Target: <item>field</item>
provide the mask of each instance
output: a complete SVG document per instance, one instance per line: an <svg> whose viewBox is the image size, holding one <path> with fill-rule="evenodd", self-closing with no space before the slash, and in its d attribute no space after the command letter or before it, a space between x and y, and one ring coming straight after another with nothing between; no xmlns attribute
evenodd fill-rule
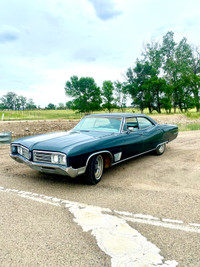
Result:
<svg viewBox="0 0 200 267"><path fill-rule="evenodd" d="M28 110L20 111L22 110L18 111L6 111L0 112L0 119L5 121L25 120L40 120L59 119L79 119L84 116L82 115L84 114L76 113L75 111L69 110ZM3 119L2 118L3 115Z"/></svg>
<svg viewBox="0 0 200 267"><path fill-rule="evenodd" d="M16 110L17 111L0 111L0 120L8 121L13 120L38 120L59 119L78 119L82 118L85 114L84 113L80 113L72 110L23 110L25 111L19 110L20 111ZM200 112L195 112L195 110L191 110L191 111L186 113L182 113L178 110L176 114L185 114L188 118L193 119L199 119L200 117ZM131 113L140 113L140 109L130 108L126 108L122 111L124 112ZM149 114L148 109L144 110L144 114L150 115L152 116L157 115L159 114L155 111L151 114ZM96 111L93 113L108 113L106 112L108 111L104 110L100 112ZM114 112L121 112L121 110L119 109L115 109L111 111ZM162 114L167 115L171 115L174 113L168 114L163 111Z"/></svg>
<svg viewBox="0 0 200 267"><path fill-rule="evenodd" d="M27 110L23 111L0 111L0 121L21 121L44 120L65 120L80 119L86 114L76 112L72 110L34 110L30 111ZM175 114L172 113L170 114L165 113L159 114L155 111L153 114L149 114L148 110L145 110L145 114L149 115L153 118L160 123L172 124L176 124L179 126L179 130L182 131L200 130L200 113L193 110L189 112L185 113L178 112ZM132 108L126 108L123 112L132 113L140 113L140 111L136 109ZM112 110L112 112L120 112L120 110ZM106 110L105 110L97 113L106 113Z"/></svg>

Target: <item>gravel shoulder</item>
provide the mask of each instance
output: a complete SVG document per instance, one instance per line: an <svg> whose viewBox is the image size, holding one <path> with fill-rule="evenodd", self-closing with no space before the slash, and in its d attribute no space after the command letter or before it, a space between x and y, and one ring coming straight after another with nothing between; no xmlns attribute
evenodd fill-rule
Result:
<svg viewBox="0 0 200 267"><path fill-rule="evenodd" d="M69 130L75 126L79 121L80 120L76 119L72 120L73 119L67 120L68 119L64 120L40 120L34 121L36 120L30 121L0 121L0 132L8 131L12 132L12 137L18 137L34 135L46 133L50 132L63 131ZM182 124L199 123L200 125L200 119L191 120L184 115L183 114L163 115L156 115L158 114L150 116L154 119L154 120L160 124Z"/></svg>

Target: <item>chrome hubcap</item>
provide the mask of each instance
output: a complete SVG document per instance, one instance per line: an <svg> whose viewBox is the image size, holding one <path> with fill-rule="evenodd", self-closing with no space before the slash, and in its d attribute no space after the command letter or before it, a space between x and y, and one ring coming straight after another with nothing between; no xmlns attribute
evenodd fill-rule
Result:
<svg viewBox="0 0 200 267"><path fill-rule="evenodd" d="M101 178L103 171L103 159L101 155L98 155L95 162L95 166L94 173L96 180L99 180Z"/></svg>
<svg viewBox="0 0 200 267"><path fill-rule="evenodd" d="M158 149L160 153L163 153L165 148L165 145L161 145Z"/></svg>

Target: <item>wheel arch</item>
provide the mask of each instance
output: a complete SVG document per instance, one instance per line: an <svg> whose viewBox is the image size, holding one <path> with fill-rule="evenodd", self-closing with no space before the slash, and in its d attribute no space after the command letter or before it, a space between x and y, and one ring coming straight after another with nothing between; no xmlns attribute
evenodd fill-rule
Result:
<svg viewBox="0 0 200 267"><path fill-rule="evenodd" d="M105 162L106 156L108 156L110 160L110 164L109 168L112 164L113 160L113 156L111 152L107 150L102 150L104 151L99 151L91 154L88 158L86 162L86 169L88 165L90 160L92 160L90 159L96 155L102 155L102 156Z"/></svg>

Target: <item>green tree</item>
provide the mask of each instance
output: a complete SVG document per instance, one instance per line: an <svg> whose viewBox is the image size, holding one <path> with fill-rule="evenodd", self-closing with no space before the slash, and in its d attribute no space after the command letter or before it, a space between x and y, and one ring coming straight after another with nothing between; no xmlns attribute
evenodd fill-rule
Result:
<svg viewBox="0 0 200 267"><path fill-rule="evenodd" d="M113 95L114 87L112 82L110 81L104 81L103 84L102 89L103 103L104 101L103 108L108 110L110 112L112 108L116 107L115 106L113 103L114 99Z"/></svg>
<svg viewBox="0 0 200 267"><path fill-rule="evenodd" d="M23 96L19 96L18 99L18 100L20 104L20 107L23 111L26 107L27 101L27 98Z"/></svg>
<svg viewBox="0 0 200 267"><path fill-rule="evenodd" d="M163 65L164 77L168 85L167 92L168 101L166 101L167 99L165 98L165 102L166 104L170 102L171 104L171 105L167 105L169 106L169 111L171 114L171 108L170 106L172 105L173 102L173 88L174 84L173 83L173 79L174 75L173 74L175 67L174 68L175 56L175 49L177 44L176 43L174 40L174 34L172 31L168 31L166 35L163 36L163 40L161 49L162 53L162 59ZM175 108L175 104L174 102L174 106Z"/></svg>
<svg viewBox="0 0 200 267"><path fill-rule="evenodd" d="M30 110L37 109L36 104L35 106L34 102L32 98L30 99L28 99L26 107L26 109Z"/></svg>
<svg viewBox="0 0 200 267"><path fill-rule="evenodd" d="M5 108L4 104L2 103L0 103L0 110L4 110Z"/></svg>
<svg viewBox="0 0 200 267"><path fill-rule="evenodd" d="M17 94L13 92L9 92L5 95L3 95L3 98L2 96L1 101L3 105L6 108L4 109L8 109L15 110L16 109L17 99Z"/></svg>
<svg viewBox="0 0 200 267"><path fill-rule="evenodd" d="M80 79L76 76L72 76L69 81L66 82L65 87L65 91L66 95L72 97L72 104L71 108L80 112L89 113L92 111L101 109L100 105L102 101L101 96L100 88L98 87L97 86L93 78L89 77L81 77Z"/></svg>
<svg viewBox="0 0 200 267"><path fill-rule="evenodd" d="M189 91L187 91L188 88L185 83L187 79L183 82L183 77L185 77L191 73L192 55L192 51L191 46L187 43L187 39L183 38L177 45L173 38L174 32L168 32L163 38L162 50L163 54L163 67L167 83L172 87L172 92L171 90L172 95L170 96L172 104L173 104L174 112L176 112L176 108L179 107L181 111L186 110L190 106L191 102L191 96Z"/></svg>
<svg viewBox="0 0 200 267"><path fill-rule="evenodd" d="M191 94L193 95L194 103L195 108L196 106L196 111L199 112L200 110L200 73L200 53L198 47L193 47L192 49L192 53L191 74L188 78L189 78L189 83L191 86Z"/></svg>
<svg viewBox="0 0 200 267"><path fill-rule="evenodd" d="M59 110L63 110L67 108L65 106L64 103L59 103L57 109Z"/></svg>
<svg viewBox="0 0 200 267"><path fill-rule="evenodd" d="M143 58L142 61L143 63L147 62L153 67L156 72L157 76L160 73L162 65L162 51L161 46L158 42L154 41L150 42L152 43L147 43L144 47L144 51L142 53Z"/></svg>
<svg viewBox="0 0 200 267"><path fill-rule="evenodd" d="M137 107L140 108L142 114L146 106L151 114L154 108L154 95L152 89L151 83L152 79L156 76L156 71L149 62L145 62L144 64L141 60L141 62L138 60L134 69L129 68L126 74L127 79L127 83L126 88L128 92L132 98L133 101L132 104Z"/></svg>
<svg viewBox="0 0 200 267"><path fill-rule="evenodd" d="M118 81L117 81L115 82L114 83L115 98L114 102L115 100L115 105L119 108L120 108L123 113L125 107L126 107L127 96L126 83L122 83Z"/></svg>
<svg viewBox="0 0 200 267"><path fill-rule="evenodd" d="M159 113L161 113L161 108L163 104L162 99L164 96L163 92L166 85L166 83L164 79L160 77L159 76L162 71L162 51L161 46L158 42L154 41L151 41L151 43L147 43L144 47L144 50L142 54L143 58L141 62L143 62L143 64L147 64L148 62L149 67L148 69L149 73L149 77L146 78L143 86L145 90L145 99L146 105L151 113L154 109L155 110Z"/></svg>
<svg viewBox="0 0 200 267"><path fill-rule="evenodd" d="M44 108L50 110L55 110L56 109L56 105L55 105L51 103L49 103L47 107Z"/></svg>
<svg viewBox="0 0 200 267"><path fill-rule="evenodd" d="M66 107L67 109L71 109L72 107L72 101L67 101L66 103Z"/></svg>

